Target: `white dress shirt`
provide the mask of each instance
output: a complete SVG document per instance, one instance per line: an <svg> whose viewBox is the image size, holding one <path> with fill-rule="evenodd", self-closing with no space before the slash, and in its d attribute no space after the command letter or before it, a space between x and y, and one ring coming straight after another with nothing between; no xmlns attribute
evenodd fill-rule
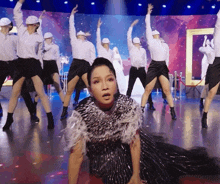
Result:
<svg viewBox="0 0 220 184"><path fill-rule="evenodd" d="M220 10L217 15L217 18L215 26L214 33L213 38L214 36L213 40L214 38L214 45L215 53L215 57L220 57Z"/></svg>
<svg viewBox="0 0 220 184"><path fill-rule="evenodd" d="M131 65L137 68L144 67L146 67L147 62L147 58L146 51L144 48L139 48L133 45L132 40L132 36L131 38L133 27L129 27L127 34L127 40L129 53L131 61Z"/></svg>
<svg viewBox="0 0 220 184"><path fill-rule="evenodd" d="M43 41L44 40L42 34L40 26L35 33L29 34L26 27L23 24L23 15L21 10L22 4L19 2L18 1L14 9L14 20L15 20L18 32L18 40L17 53L18 57L23 58L34 58L41 61L42 59Z"/></svg>
<svg viewBox="0 0 220 184"><path fill-rule="evenodd" d="M79 39L77 39L76 34L76 32L74 22L74 17L73 13L70 17L69 22L69 27L70 35L72 50L73 58L77 59L81 59L85 60L90 63L91 66L96 57L95 49L94 44L88 41L87 40L83 41Z"/></svg>
<svg viewBox="0 0 220 184"><path fill-rule="evenodd" d="M4 35L6 34L3 34L0 30L0 61L12 61L18 58L17 55L17 45L18 37L16 35L10 34L11 33Z"/></svg>
<svg viewBox="0 0 220 184"><path fill-rule="evenodd" d="M45 41L44 43L44 47L43 60L47 60L45 61L51 60L55 60L57 64L59 71L61 68L60 57L59 46L53 43L49 44L48 45Z"/></svg>
<svg viewBox="0 0 220 184"><path fill-rule="evenodd" d="M200 52L206 55L207 59L207 63L209 64L213 64L215 57L215 50L211 47L209 45L205 47L200 47L199 50Z"/></svg>
<svg viewBox="0 0 220 184"><path fill-rule="evenodd" d="M98 57L102 57L107 59L112 62L113 58L113 52L109 47L109 50L108 50L102 46L101 42L100 29L101 28L97 28L97 32L96 34L97 38L96 42L97 40L96 44L98 55Z"/></svg>
<svg viewBox="0 0 220 184"><path fill-rule="evenodd" d="M150 23L150 14L147 14L146 17L145 21L146 23L146 36L147 40L148 48L150 52L152 60L159 61L166 61L167 67L169 64L169 49L168 45L161 40L162 39L155 39L153 38L152 31Z"/></svg>

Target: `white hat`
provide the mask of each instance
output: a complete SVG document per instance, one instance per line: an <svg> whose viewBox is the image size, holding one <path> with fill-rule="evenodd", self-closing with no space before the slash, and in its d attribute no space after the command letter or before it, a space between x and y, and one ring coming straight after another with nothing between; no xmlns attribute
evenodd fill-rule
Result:
<svg viewBox="0 0 220 184"><path fill-rule="evenodd" d="M107 44L105 43L109 44L110 42L108 38L103 38L102 43Z"/></svg>
<svg viewBox="0 0 220 184"><path fill-rule="evenodd" d="M39 19L35 16L29 16L26 20L26 24L34 24L39 23Z"/></svg>
<svg viewBox="0 0 220 184"><path fill-rule="evenodd" d="M10 24L12 22L7 18L1 18L0 21L0 26L5 26Z"/></svg>
<svg viewBox="0 0 220 184"><path fill-rule="evenodd" d="M157 30L153 30L155 31L152 31L152 35L156 35L160 34Z"/></svg>
<svg viewBox="0 0 220 184"><path fill-rule="evenodd" d="M82 35L82 36L86 36L84 32L83 31L79 31L77 34L77 36Z"/></svg>
<svg viewBox="0 0 220 184"><path fill-rule="evenodd" d="M49 32L46 32L44 35L44 39L51 38L53 37L53 34Z"/></svg>
<svg viewBox="0 0 220 184"><path fill-rule="evenodd" d="M134 37L136 38L133 38L133 43L141 44L140 43L140 39L138 37Z"/></svg>

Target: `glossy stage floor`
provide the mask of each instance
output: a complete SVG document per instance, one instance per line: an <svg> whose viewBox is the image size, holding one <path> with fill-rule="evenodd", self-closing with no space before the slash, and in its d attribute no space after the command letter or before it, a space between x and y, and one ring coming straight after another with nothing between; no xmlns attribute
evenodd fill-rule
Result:
<svg viewBox="0 0 220 184"><path fill-rule="evenodd" d="M0 184L11 183L22 183L63 184L67 184L68 153L64 151L64 146L65 144L62 131L66 125L66 121L60 121L60 116L62 109L62 104L57 94L53 93L50 99L55 122L55 129L51 131L47 131L47 120L46 115L40 102L37 107L37 114L40 119L40 122L36 124L31 123L29 114L23 100L20 99L14 115L14 122L11 130L3 133L2 128L6 120L6 113L8 104L8 100L0 100L4 110L4 114L0 121ZM169 142L184 148L190 148L196 146L205 146L213 157L214 156L220 157L220 115L219 111L220 107L220 101L218 98L213 101L210 111L208 114L208 130L202 130L200 124L201 116L201 112L199 109L199 99L188 99L184 97L175 101L175 107L178 118L176 121L172 121L171 118L168 105L164 105L161 93L154 92L153 95L153 99L156 111L150 111L146 106L146 118L144 126L148 127L149 130L153 132L161 132L167 137ZM89 177L86 171L82 169L80 177L80 183L84 184L89 182ZM131 96L139 102L141 99L141 95ZM80 99L85 97L87 93L82 93ZM73 108L70 104L69 113L70 115Z"/></svg>

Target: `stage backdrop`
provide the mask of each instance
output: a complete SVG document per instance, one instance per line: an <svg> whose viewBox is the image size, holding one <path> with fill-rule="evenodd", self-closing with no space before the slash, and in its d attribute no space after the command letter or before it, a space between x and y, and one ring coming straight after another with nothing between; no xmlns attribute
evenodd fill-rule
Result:
<svg viewBox="0 0 220 184"><path fill-rule="evenodd" d="M76 31L80 30L91 33L91 37L87 39L96 44L96 31L98 19L101 18L103 23L101 27L101 36L110 38L111 44L110 48L118 47L121 56L124 61L125 75L127 75L130 69L129 56L126 37L127 35L127 31L130 25L135 19L139 19L139 23L133 28L133 37L137 36L141 38L142 45L147 50L148 66L151 59L147 47L145 31L145 16L131 16L113 15L81 14L80 12L75 15L75 21ZM170 56L169 69L172 74L174 71L183 72L183 76L185 76L186 50L186 29L192 29L209 28L214 27L216 19L216 15L194 15L189 16L152 16L151 20L152 30L157 29L161 34L161 36L169 46L170 50ZM53 32L55 43L60 46L60 51L63 56L69 56L72 62L71 46L69 36L69 13L51 12L47 12L43 20L42 29L43 27L43 33L48 32ZM198 50L201 45L203 44L204 36L193 36L193 77L199 79L201 74L201 63L203 56ZM0 7L0 17L7 17L13 20L13 9ZM37 11L31 11L23 10L24 16L24 22L28 15L34 15L39 16L41 12ZM207 38L212 39L211 35ZM69 66L66 66L67 71Z"/></svg>

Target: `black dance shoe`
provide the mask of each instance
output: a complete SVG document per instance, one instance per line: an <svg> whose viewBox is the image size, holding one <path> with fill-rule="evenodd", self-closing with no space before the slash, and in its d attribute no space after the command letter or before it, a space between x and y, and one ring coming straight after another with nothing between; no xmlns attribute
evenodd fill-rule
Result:
<svg viewBox="0 0 220 184"><path fill-rule="evenodd" d="M34 113L32 114L31 115L31 121L34 122L39 122L40 121L38 117L37 117L35 113Z"/></svg>
<svg viewBox="0 0 220 184"><path fill-rule="evenodd" d="M4 131L10 130L9 129L10 127L13 122L13 118L7 118L6 124L4 125L3 130Z"/></svg>
<svg viewBox="0 0 220 184"><path fill-rule="evenodd" d="M50 120L48 120L48 124L47 128L50 129L54 129L54 120L52 119Z"/></svg>
<svg viewBox="0 0 220 184"><path fill-rule="evenodd" d="M149 109L154 111L155 110L156 110L153 104L150 104Z"/></svg>
<svg viewBox="0 0 220 184"><path fill-rule="evenodd" d="M170 111L172 119L172 120L176 120L177 119L176 114L173 106L172 108L171 106Z"/></svg>
<svg viewBox="0 0 220 184"><path fill-rule="evenodd" d="M63 108L63 112L62 112L60 120L63 120L67 118L68 116L68 111L64 109Z"/></svg>
<svg viewBox="0 0 220 184"><path fill-rule="evenodd" d="M202 125L202 128L206 128L204 129L208 128L207 123L207 117L203 116L201 121Z"/></svg>

